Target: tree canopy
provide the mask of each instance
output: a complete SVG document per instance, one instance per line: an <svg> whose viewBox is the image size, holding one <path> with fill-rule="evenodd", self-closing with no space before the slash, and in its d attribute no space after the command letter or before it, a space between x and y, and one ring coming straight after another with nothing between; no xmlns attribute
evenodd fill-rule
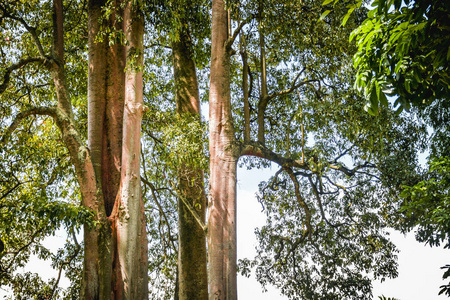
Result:
<svg viewBox="0 0 450 300"><path fill-rule="evenodd" d="M254 271L261 285L273 284L291 299L371 299L371 280L397 277L396 249L386 233L395 216L397 229L419 225L419 236L433 244L447 241L449 217L443 206L448 206L448 157L433 162L429 173L438 175L424 178L417 163L418 150L427 149L427 125L435 123L434 152L445 153L447 128L438 105L446 106L448 56L442 54L448 41L444 3L425 7L423 1L407 2L403 8L397 2L376 2L366 21L364 8L348 15L348 3L336 2L333 15L319 1L220 1L187 1L48 1L0 0L0 101L0 284L9 287L17 299L33 298L78 299L89 255L107 253L121 239L108 236L121 226L128 210L115 199L122 198L123 184L110 174L126 175L138 186L128 195L142 200L142 220L147 239L141 245L148 258L149 298L162 299L178 297L182 224L180 206L200 229L199 244L208 242L211 290L222 283L222 274L231 280L236 276L234 229L235 212L236 164L250 168L277 167L272 179L261 183L258 197L267 216L267 224L256 231L259 242L257 257L240 261L238 268L243 275ZM142 132L125 133L123 141L112 133L98 140L94 128L106 133L113 128L116 110L135 115L120 95L125 90L143 94ZM52 267L66 274L72 283L66 290L59 287L60 276L45 283L37 274L20 272L33 255L52 261ZM209 102L210 117L207 123L189 109L180 110L180 91L193 75L198 82L196 101ZM414 115L397 114L383 106L387 87L400 97L398 101L406 109L409 102L419 105L423 99L434 102ZM96 201L87 206L83 183L85 178L76 162L86 160L92 155ZM116 158L112 141L120 140L121 146L129 136L140 137L141 146L129 146L140 154ZM65 230L66 246L54 252L43 241L60 229ZM194 71L178 70L180 52L193 62ZM121 171L138 156L141 160L138 173ZM130 29L146 21L141 50L139 35ZM209 219L206 224L201 202L207 190ZM351 85L355 80L370 100L369 106ZM59 113L62 104L71 109L73 116L61 119ZM227 270L215 269L216 261L226 262ZM62 130L61 120L70 120L70 130ZM61 101L61 85L65 86L68 101ZM118 275L99 273L117 279L117 286L125 282ZM426 43L431 32L436 32L436 43ZM112 259L112 269L120 268L119 257ZM100 111L104 99L106 112L94 116L91 111ZM359 45L348 43L352 31ZM77 148L66 141L76 135ZM141 120L122 129L137 129ZM66 84L54 79L64 72ZM129 17L129 3L137 13ZM232 300L234 290L224 296ZM425 215L420 208L431 208ZM104 197L106 205L97 207ZM103 118L105 126L96 127ZM133 80L128 89L121 88ZM139 76L144 76L141 89Z"/></svg>

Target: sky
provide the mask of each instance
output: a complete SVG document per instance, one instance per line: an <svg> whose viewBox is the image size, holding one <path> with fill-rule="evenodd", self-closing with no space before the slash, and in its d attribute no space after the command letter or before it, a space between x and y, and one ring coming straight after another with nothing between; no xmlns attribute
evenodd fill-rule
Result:
<svg viewBox="0 0 450 300"><path fill-rule="evenodd" d="M394 297L400 300L441 300L450 298L443 295L438 296L439 286L447 283L441 279L444 272L440 267L450 263L450 250L441 248L432 248L422 243L415 241L414 234L403 235L397 232L391 232L391 238L400 251L398 255L399 275L396 279L388 280L382 283L378 281L374 282L373 299L378 300L378 296ZM258 182L266 180L276 171L267 169L263 170L240 168L238 172L238 182L237 211L238 259L254 257L256 253L255 248L257 242L254 233L254 228L264 226L265 218L260 206L254 194L258 191ZM289 298L283 296L274 288L269 287L267 293L263 293L261 287L254 277L246 278L239 275L238 280L238 299L243 300L252 299L265 300L284 300Z"/></svg>

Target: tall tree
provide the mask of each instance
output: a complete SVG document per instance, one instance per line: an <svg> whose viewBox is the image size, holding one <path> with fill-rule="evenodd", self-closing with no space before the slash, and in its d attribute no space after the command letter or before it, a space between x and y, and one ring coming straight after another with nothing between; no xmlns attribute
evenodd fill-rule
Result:
<svg viewBox="0 0 450 300"><path fill-rule="evenodd" d="M203 179L203 170L193 162L186 161L179 167L178 178L178 191L179 195L178 208L179 227L178 262L179 299L208 299L207 270L206 235L205 229L206 197ZM178 114L183 118L193 118L200 119L200 103L196 72L195 63L193 59L192 44L186 22L181 22L178 39L172 43L175 92L175 96Z"/></svg>
<svg viewBox="0 0 450 300"><path fill-rule="evenodd" d="M236 209L236 175L239 153L234 152L233 146L236 141L234 133L233 119L231 109L231 92L230 88L231 74L230 66L231 48L231 40L228 34L229 24L227 9L223 0L213 0L212 5L211 51L210 84L209 109L209 126L210 138L209 142L210 162L210 186L208 204L208 251L209 273L209 299L237 299L237 294Z"/></svg>
<svg viewBox="0 0 450 300"><path fill-rule="evenodd" d="M34 61L41 61L45 67L39 76L52 76L56 105L31 107L18 113L3 135L2 142L6 143L13 132L29 116L42 115L51 117L58 127L74 168L81 195L81 205L94 213L92 222L84 226L84 267L81 291L82 299L143 299L147 297L147 241L143 206L140 189L140 124L144 108L142 102L143 85L142 80L143 28L143 17L137 4L126 1L88 1L89 64L88 89L88 146L86 145L73 111L72 99L66 79L65 42L68 38L64 30L69 25L65 24L63 1L55 0L52 6L53 25L51 32L45 32L45 23L33 25L28 24L34 14L29 4L17 2L20 6L13 8L13 3L1 3L2 18L21 25L32 37L36 50L18 52L23 56L33 52L36 57L11 69L16 70ZM42 33L53 35L52 43L48 42ZM11 71L4 76L6 89ZM123 40L113 34L123 32Z"/></svg>
<svg viewBox="0 0 450 300"><path fill-rule="evenodd" d="M320 1L246 1L236 5L213 0L212 23L210 89L210 190L208 212L208 235L210 299L236 299L236 165L240 156L252 166L278 165L279 169L270 181L261 185L260 199L268 216L268 223L258 233L260 244L258 256L252 263L257 266L257 277L262 284L273 284L281 288L282 293L292 298L317 299L363 298L370 293L370 280L361 273L372 271L375 277L396 277L395 248L386 237L382 229L387 226L382 203L388 204L395 191L383 178L392 172L392 161L382 156L388 144L392 157L396 157L398 170L410 170L410 177L414 177L414 145L418 140L419 129L408 120L398 119L390 112L383 110L383 118L372 118L364 115L358 98L348 84L355 77L349 63L354 49L346 42L351 30L340 27L340 19L328 17L323 23L316 23L323 11ZM241 40L242 71L245 75L242 86L234 67L240 63L234 58L232 46L238 34L242 35ZM392 145L398 143L402 129L414 132L404 146L404 153L398 153ZM358 21L358 15L349 20L353 27ZM347 11L343 5L339 10L343 14ZM230 16L238 22L232 26Z"/></svg>

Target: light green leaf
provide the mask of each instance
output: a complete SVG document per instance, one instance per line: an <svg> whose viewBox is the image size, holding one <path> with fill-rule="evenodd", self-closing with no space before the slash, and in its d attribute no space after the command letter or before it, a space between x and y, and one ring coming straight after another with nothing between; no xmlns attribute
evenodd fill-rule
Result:
<svg viewBox="0 0 450 300"><path fill-rule="evenodd" d="M326 10L320 17L317 22L319 23L320 22L332 11L330 10Z"/></svg>
<svg viewBox="0 0 450 300"><path fill-rule="evenodd" d="M356 6L354 6L350 8L344 17L342 21L342 26L345 26L349 18L353 12L355 10Z"/></svg>

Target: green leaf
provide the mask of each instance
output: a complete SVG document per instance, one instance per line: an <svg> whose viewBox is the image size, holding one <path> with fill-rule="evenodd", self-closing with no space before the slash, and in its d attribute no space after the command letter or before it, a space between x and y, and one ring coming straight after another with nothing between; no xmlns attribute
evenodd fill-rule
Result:
<svg viewBox="0 0 450 300"><path fill-rule="evenodd" d="M331 11L332 10L326 10L320 17L317 22L318 23L322 21Z"/></svg>
<svg viewBox="0 0 450 300"><path fill-rule="evenodd" d="M335 0L325 0L322 4L322 6L324 6L334 1Z"/></svg>
<svg viewBox="0 0 450 300"><path fill-rule="evenodd" d="M374 86L370 95L370 101L371 107L374 111L378 111L378 103L377 90Z"/></svg>
<svg viewBox="0 0 450 300"><path fill-rule="evenodd" d="M346 26L345 25L347 22L349 18L353 12L355 10L356 6L354 6L350 8L344 17L342 21L342 26Z"/></svg>
<svg viewBox="0 0 450 300"><path fill-rule="evenodd" d="M411 83L411 79L406 79L405 82L405 88L408 93L411 93L411 89L410 85Z"/></svg>
<svg viewBox="0 0 450 300"><path fill-rule="evenodd" d="M379 101L382 106L387 107L388 105L388 101L386 95L385 96L384 92L381 91L381 92L379 96Z"/></svg>

